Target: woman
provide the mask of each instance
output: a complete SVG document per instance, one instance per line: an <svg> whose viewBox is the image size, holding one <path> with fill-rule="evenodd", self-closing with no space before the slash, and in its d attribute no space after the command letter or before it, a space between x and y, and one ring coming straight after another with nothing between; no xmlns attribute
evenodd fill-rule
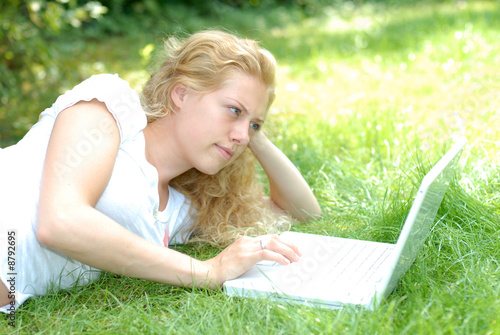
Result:
<svg viewBox="0 0 500 335"><path fill-rule="evenodd" d="M146 84L141 97L116 75L95 75L59 97L52 107L43 112L39 121L18 144L0 151L0 214L3 244L15 246L15 258L2 258L0 300L4 313L9 306L17 306L30 297L45 294L50 287L64 288L82 285L97 278L100 270L175 285L217 288L226 280L237 277L261 260L277 261L282 264L298 261L300 253L295 246L274 235L237 238L243 235L256 235L274 231L291 217L303 221L320 214L320 208L309 187L293 164L266 138L261 129L274 96L275 59L255 42L217 31L205 31L193 35L182 43L172 40L167 44L167 59ZM220 244L234 242L212 259L200 261L166 247L170 244L185 242L190 238ZM262 166L270 181L270 197L266 199L255 176L254 163L255 157Z"/></svg>

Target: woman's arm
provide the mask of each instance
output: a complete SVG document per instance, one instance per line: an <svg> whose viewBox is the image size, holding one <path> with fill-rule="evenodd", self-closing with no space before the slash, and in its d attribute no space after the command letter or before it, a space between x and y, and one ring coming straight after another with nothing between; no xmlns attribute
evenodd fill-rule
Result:
<svg viewBox="0 0 500 335"><path fill-rule="evenodd" d="M271 199L277 206L291 214L294 218L300 221L306 221L312 219L316 216L321 215L321 209L316 199L309 186L293 163L266 137L262 131L258 131L252 136L249 147L260 163L268 177L270 185L270 193Z"/></svg>
<svg viewBox="0 0 500 335"><path fill-rule="evenodd" d="M81 102L61 112L57 118L50 139L43 172L37 221L37 237L39 242L63 253L76 260L102 270L122 275L182 286L219 286L224 280L237 277L258 261L265 259L279 262L283 264L298 260L298 252L295 247L282 241L277 237L265 237L270 239L267 249L261 249L258 239L245 238L239 240L210 261L200 261L183 254L148 241L130 232L111 219L94 208L107 185L115 163L120 141L118 129L115 121L103 103L94 100L90 102Z"/></svg>

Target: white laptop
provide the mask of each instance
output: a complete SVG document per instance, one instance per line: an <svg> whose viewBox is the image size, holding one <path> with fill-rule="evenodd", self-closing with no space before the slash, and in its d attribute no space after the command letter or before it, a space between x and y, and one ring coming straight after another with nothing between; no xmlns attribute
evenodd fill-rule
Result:
<svg viewBox="0 0 500 335"><path fill-rule="evenodd" d="M382 299L390 294L402 276L413 262L429 233L460 156L466 141L463 137L454 145L424 177L396 244L391 244L292 232L283 232L281 237L294 242L302 253L300 261L286 266L266 261L258 263L240 277L224 282L224 290L229 296L248 297L263 297L285 300L331 308L337 308L347 305L359 305L372 309L376 307Z"/></svg>

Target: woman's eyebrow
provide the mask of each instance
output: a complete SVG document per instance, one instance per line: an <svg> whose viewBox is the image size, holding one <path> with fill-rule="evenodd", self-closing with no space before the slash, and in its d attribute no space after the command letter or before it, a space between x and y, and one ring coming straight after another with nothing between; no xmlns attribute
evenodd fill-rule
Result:
<svg viewBox="0 0 500 335"><path fill-rule="evenodd" d="M238 99L234 98L230 98L228 99L233 100L240 109L245 112L248 113L248 111L244 104L239 101Z"/></svg>
<svg viewBox="0 0 500 335"><path fill-rule="evenodd" d="M255 121L261 124L265 123L264 122L264 120L260 118L256 118Z"/></svg>
<svg viewBox="0 0 500 335"><path fill-rule="evenodd" d="M248 110L247 109L244 104L239 101L238 99L234 98L229 98L232 100L237 103L238 107L244 112L247 114L249 114ZM255 117L254 120L260 123L264 123L264 120L259 117Z"/></svg>

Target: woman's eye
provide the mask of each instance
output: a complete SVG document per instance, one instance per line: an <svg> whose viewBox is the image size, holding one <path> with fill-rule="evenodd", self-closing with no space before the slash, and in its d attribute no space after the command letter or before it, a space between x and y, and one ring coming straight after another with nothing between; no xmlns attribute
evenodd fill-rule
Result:
<svg viewBox="0 0 500 335"><path fill-rule="evenodd" d="M251 123L250 126L253 130L257 131L260 130L261 126L260 124L255 123Z"/></svg>
<svg viewBox="0 0 500 335"><path fill-rule="evenodd" d="M230 111L237 116L239 116L241 114L241 110L235 107L229 107Z"/></svg>

